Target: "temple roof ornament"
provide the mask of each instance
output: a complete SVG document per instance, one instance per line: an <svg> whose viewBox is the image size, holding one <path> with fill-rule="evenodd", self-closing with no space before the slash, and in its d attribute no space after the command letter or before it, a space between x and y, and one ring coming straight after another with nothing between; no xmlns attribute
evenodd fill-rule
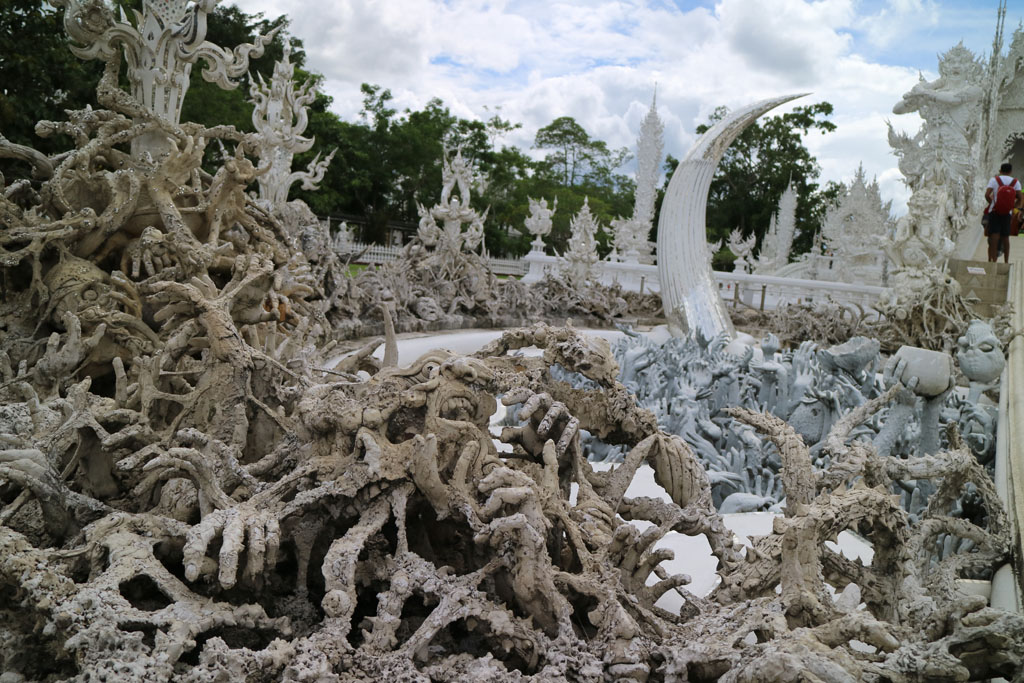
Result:
<svg viewBox="0 0 1024 683"><path fill-rule="evenodd" d="M643 121L637 143L637 177L633 215L627 219L619 218L612 221L615 251L622 260L647 263L652 262L652 246L648 239L653 223L660 165L662 160L664 125L657 113L655 93L651 106Z"/></svg>
<svg viewBox="0 0 1024 683"><path fill-rule="evenodd" d="M881 248L893 230L893 221L890 215L892 201L883 202L877 180L867 183L862 164L858 169L848 191L841 196L838 203L827 210L822 226L822 236L835 263L834 271L839 280L866 284L877 283L882 272L884 255Z"/></svg>
<svg viewBox="0 0 1024 683"><path fill-rule="evenodd" d="M797 195L793 184L791 180L780 198L777 212L772 215L769 228L763 239L757 260L754 265L754 272L760 274L771 274L783 267L788 263L795 231Z"/></svg>
<svg viewBox="0 0 1024 683"><path fill-rule="evenodd" d="M118 58L119 50L124 52L131 95L154 115L173 124L178 123L193 64L204 59L203 78L225 89L232 89L238 85L236 80L248 71L250 57L260 57L277 30L258 38L255 42L242 44L229 51L206 40L207 17L219 0L142 0L142 11L132 10L130 20L122 9L119 17L101 0L53 0L53 4L65 8L64 27L72 42L70 50L81 59L96 59L109 62ZM163 151L158 140L153 139L132 148L134 153Z"/></svg>
<svg viewBox="0 0 1024 683"><path fill-rule="evenodd" d="M543 251L544 246L543 237L550 233L553 226L552 217L557 209L557 198L556 196L550 209L548 207L547 200L543 198L536 200L528 197L530 215L525 219L524 224L528 232L536 237L531 244L534 251Z"/></svg>
<svg viewBox="0 0 1024 683"><path fill-rule="evenodd" d="M315 190L324 175L336 149L323 159L317 154L305 171L291 171L294 155L308 151L316 139L301 136L308 124L307 106L314 101L316 95L311 80L296 88L294 82L294 66L290 61L290 44L285 42L283 58L276 63L270 85L266 84L261 76L250 87L250 98L254 105L252 121L258 135L257 146L262 166L269 166L268 172L259 177L260 199L272 207L280 206L287 202L290 186L301 180L304 190Z"/></svg>

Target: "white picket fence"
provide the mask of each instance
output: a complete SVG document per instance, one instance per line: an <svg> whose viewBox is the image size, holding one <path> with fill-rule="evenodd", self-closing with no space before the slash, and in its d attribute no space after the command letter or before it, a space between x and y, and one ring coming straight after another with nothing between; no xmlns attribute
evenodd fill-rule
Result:
<svg viewBox="0 0 1024 683"><path fill-rule="evenodd" d="M346 252L357 255L355 262L365 264L379 264L391 261L400 257L403 249L401 246L392 246L351 242L346 244L344 248ZM509 259L488 257L484 259L491 271L497 275L523 276L529 271L529 263L520 259Z"/></svg>

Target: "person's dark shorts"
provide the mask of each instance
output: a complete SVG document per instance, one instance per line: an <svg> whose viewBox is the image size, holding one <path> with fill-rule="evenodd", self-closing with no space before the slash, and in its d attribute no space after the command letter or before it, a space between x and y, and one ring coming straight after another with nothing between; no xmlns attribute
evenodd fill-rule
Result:
<svg viewBox="0 0 1024 683"><path fill-rule="evenodd" d="M1003 237L1009 237L1011 226L1011 214L1001 214L989 213L988 232L989 236L999 235Z"/></svg>

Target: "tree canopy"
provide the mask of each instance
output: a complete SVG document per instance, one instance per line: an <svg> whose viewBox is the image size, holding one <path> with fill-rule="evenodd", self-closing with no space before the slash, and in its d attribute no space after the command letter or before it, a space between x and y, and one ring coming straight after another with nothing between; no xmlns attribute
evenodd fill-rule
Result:
<svg viewBox="0 0 1024 683"><path fill-rule="evenodd" d="M819 186L820 165L804 144L803 137L814 129L824 134L835 130L835 124L828 120L834 109L828 101L815 104L797 107L791 112L760 119L748 127L727 149L713 179L708 199L707 222L709 240L714 241L727 237L732 230L738 228L745 237L756 233L759 246L770 224L770 220L787 185L792 181L797 194L796 234L794 241L794 253L807 252L835 188ZM698 126L696 133L702 134L729 113L726 107L718 107L710 117L708 123Z"/></svg>
<svg viewBox="0 0 1024 683"><path fill-rule="evenodd" d="M45 153L54 153L69 148L70 139L42 139L34 134L36 121L61 119L65 109L76 109L95 102L95 89L103 70L102 63L82 61L70 52L62 23L63 13L38 0L5 0L0 14L0 34L3 38L0 50L0 132L14 143L32 146Z"/></svg>

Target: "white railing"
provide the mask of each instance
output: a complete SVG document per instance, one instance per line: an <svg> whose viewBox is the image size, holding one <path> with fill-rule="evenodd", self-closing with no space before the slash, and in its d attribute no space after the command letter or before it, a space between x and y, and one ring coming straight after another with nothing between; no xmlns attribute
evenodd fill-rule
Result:
<svg viewBox="0 0 1024 683"><path fill-rule="evenodd" d="M844 305L859 305L870 311L882 293L886 291L885 287L732 272L714 271L721 295L730 305L772 310L784 305L824 302L830 299ZM601 261L598 265L598 281L607 285L618 284L627 290L654 293L661 292L657 266L644 264ZM547 272L556 273L561 270L563 259L534 251L522 259L486 258L487 266L497 275L522 276L525 283L539 281ZM349 242L343 248L346 253L358 255L354 262L368 264L381 264L401 257L403 247Z"/></svg>
<svg viewBox="0 0 1024 683"><path fill-rule="evenodd" d="M1024 523L1024 433L1024 336L1016 334L1008 345L1007 364L1001 379L995 470L995 481L997 490L1007 511L1013 531L1016 558L1024 557L1024 544L1021 533ZM1017 612L1021 612L1021 568L1008 565L996 571L992 584L991 603L993 607ZM1024 324L1024 273L1017 264L1011 270L1008 300L1014 304L1011 329L1021 329Z"/></svg>
<svg viewBox="0 0 1024 683"><path fill-rule="evenodd" d="M870 310L885 291L885 287L829 281L788 278L766 275L713 271L722 296L736 305L743 305L761 310L772 310L787 304L821 303L829 300L848 305L858 305Z"/></svg>
<svg viewBox="0 0 1024 683"><path fill-rule="evenodd" d="M347 253L356 255L355 263L372 264L379 264L391 261L401 257L403 246L391 246L353 242L348 242L344 248ZM511 259L487 257L484 260L492 272L498 275L504 275L521 276L526 274L530 265L522 259Z"/></svg>
<svg viewBox="0 0 1024 683"><path fill-rule="evenodd" d="M870 310L886 288L876 286L741 273L714 271L721 295L730 305L751 307L761 310L773 310L783 305L824 302L830 299L845 305L858 305ZM657 266L651 265L602 261L597 264L598 271L597 280L606 285L618 284L627 290L655 293L661 292ZM531 266L523 281L528 283L540 280L547 273L558 273L561 269L564 259L533 251L523 259Z"/></svg>

